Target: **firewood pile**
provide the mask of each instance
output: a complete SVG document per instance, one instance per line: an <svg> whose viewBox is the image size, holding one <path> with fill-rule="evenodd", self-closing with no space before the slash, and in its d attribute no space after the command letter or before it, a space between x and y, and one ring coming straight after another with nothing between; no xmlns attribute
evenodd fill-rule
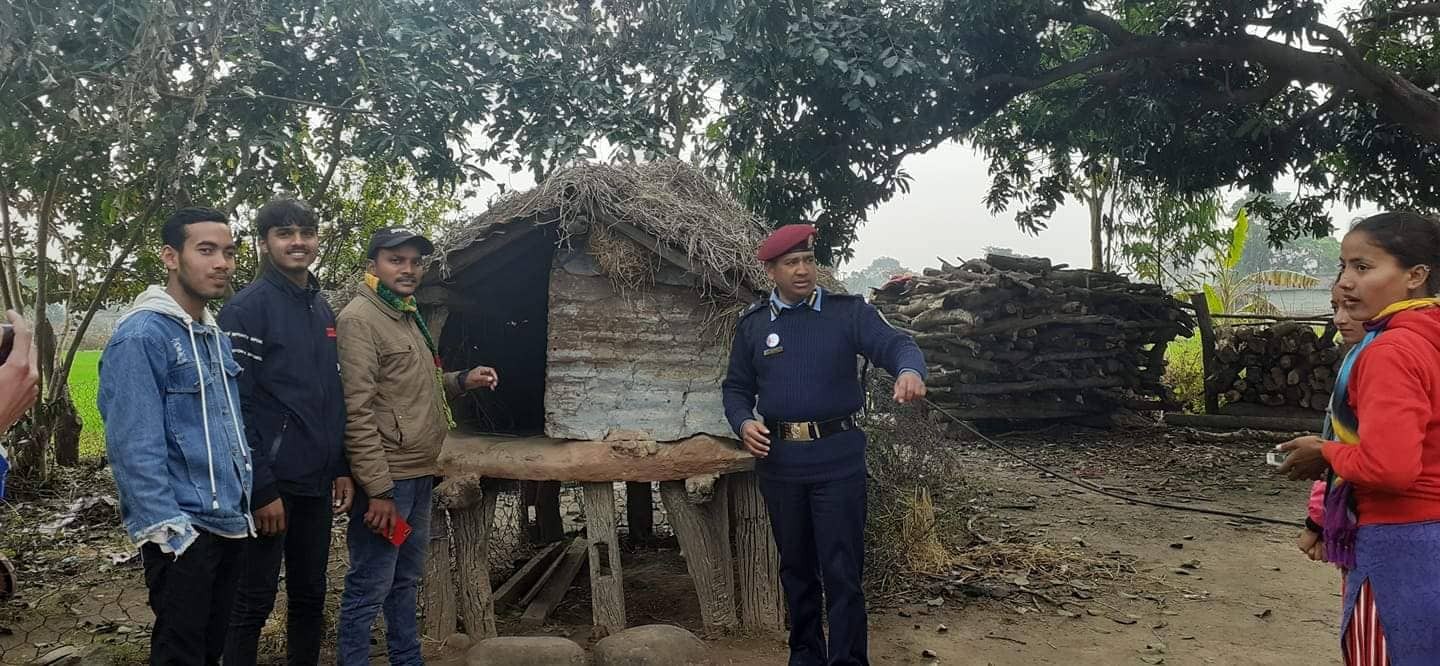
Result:
<svg viewBox="0 0 1440 666"><path fill-rule="evenodd" d="M1216 370L1212 375L1209 388L1229 404L1248 404L1267 407L1287 407L1321 411L1326 410L1343 355L1331 329L1325 328L1323 333L1317 333L1316 324L1301 322L1284 322L1265 326L1245 325L1216 329Z"/></svg>
<svg viewBox="0 0 1440 666"><path fill-rule="evenodd" d="M930 363L930 399L959 418L1021 420L1070 419L1109 414L1121 409L1150 410L1174 406L1162 381L1165 346L1177 336L1190 337L1195 325L1192 316L1160 286L1136 283L1114 274L1053 266L1048 259L991 255L985 258L923 271L923 275L895 279L875 292L871 300L892 324L912 334Z"/></svg>

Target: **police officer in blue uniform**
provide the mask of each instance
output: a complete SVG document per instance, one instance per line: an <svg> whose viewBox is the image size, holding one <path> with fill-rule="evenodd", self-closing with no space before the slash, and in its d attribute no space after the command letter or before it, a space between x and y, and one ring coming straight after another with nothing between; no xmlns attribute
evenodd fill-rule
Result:
<svg viewBox="0 0 1440 666"><path fill-rule="evenodd" d="M924 398L926 365L913 339L893 328L861 297L831 293L817 286L813 225L787 225L774 232L758 249L757 256L776 286L770 295L741 314L723 387L726 418L749 452L757 458L756 469L780 555L780 574L790 614L790 666L868 665L866 615L861 585L866 515L865 436L854 419L864 400L856 356L860 354L895 376L894 398L902 403ZM829 641L822 627L822 599L828 619Z"/></svg>

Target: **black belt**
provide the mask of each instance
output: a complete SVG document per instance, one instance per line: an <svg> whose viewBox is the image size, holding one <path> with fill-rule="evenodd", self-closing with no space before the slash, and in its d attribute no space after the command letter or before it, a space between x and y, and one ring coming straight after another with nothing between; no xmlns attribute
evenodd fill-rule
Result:
<svg viewBox="0 0 1440 666"><path fill-rule="evenodd" d="M818 422L794 422L766 421L765 425L772 435L784 441L801 442L817 440L838 433L858 429L857 423L852 415L840 418Z"/></svg>

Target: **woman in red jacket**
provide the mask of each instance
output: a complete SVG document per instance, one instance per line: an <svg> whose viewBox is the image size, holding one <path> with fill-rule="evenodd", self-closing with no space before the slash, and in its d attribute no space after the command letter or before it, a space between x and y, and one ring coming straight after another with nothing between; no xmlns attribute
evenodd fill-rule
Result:
<svg viewBox="0 0 1440 666"><path fill-rule="evenodd" d="M1413 213L1385 213L1362 220L1345 236L1341 248L1341 272L1337 285L1348 314L1366 323L1366 336L1342 366L1331 404L1336 441L1307 436L1280 445L1290 455L1279 471L1297 479L1321 479L1329 468L1334 476L1325 498L1324 535L1326 559L1346 569L1341 642L1348 666L1408 666L1434 663L1440 652L1440 631L1434 624L1440 613L1440 309L1430 296L1440 291L1440 221Z"/></svg>

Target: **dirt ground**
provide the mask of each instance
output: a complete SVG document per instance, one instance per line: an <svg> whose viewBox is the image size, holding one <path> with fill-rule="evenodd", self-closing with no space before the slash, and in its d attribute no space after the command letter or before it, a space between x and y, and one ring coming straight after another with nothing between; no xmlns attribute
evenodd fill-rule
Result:
<svg viewBox="0 0 1440 666"><path fill-rule="evenodd" d="M1338 664L1339 575L1330 567L1305 560L1294 546L1295 529L1140 506L1099 496L1043 474L980 444L966 444L962 454L966 472L991 488L975 505L984 515L975 529L997 540L1012 534L1034 545L1077 545L1097 555L1122 554L1135 558L1135 575L1089 585L1088 601L1072 595L1063 609L1024 593L1006 600L945 597L944 605L933 609L921 603L874 609L871 614L871 657L876 664ZM1262 458L1265 444L1248 443L1217 445L1158 430L1117 436L1093 431L1057 432L1003 439L1002 443L1054 469L1110 487L1133 490L1174 503L1188 503L1285 519L1302 517L1306 487L1272 477ZM770 641L718 641L716 661L741 666L783 663L784 650ZM928 648L938 659L922 658Z"/></svg>
<svg viewBox="0 0 1440 666"><path fill-rule="evenodd" d="M934 592L872 600L870 643L872 663L881 664L1221 664L1294 665L1338 664L1338 574L1328 566L1309 562L1294 548L1295 528L1141 506L1093 494L1038 471L979 443L956 443L967 480L981 490L969 508L977 517L972 530L992 543L991 550L1018 556L1003 562L1004 576L1029 583L1007 598L977 597L943 586L955 576L937 576ZM1263 460L1267 443L1252 441L1215 442L1176 431L1156 429L1138 432L1054 431L1005 437L1000 441L1041 464L1121 492L1136 492L1165 501L1290 520L1302 517L1307 487L1273 477ZM626 554L627 609L631 624L668 621L699 632L697 606L678 553L665 547ZM710 638L714 663L747 666L785 664L784 636ZM584 586L579 584L547 633L589 642L589 617ZM1075 573L1080 579L1041 580L1022 555L1028 553L1112 564Z"/></svg>
<svg viewBox="0 0 1440 666"><path fill-rule="evenodd" d="M1338 576L1330 567L1306 561L1294 547L1295 528L1145 507L1095 495L1037 471L979 443L956 442L961 469L975 496L966 506L943 509L968 512L967 529L977 545L958 558L950 571L909 581L910 592L872 596L870 644L874 664L1337 664ZM22 593L0 613L0 663L24 663L67 646L106 646L116 664L141 659L149 625L138 568L124 557L123 539L114 525L41 536L23 504L5 517L4 547L21 569ZM1107 431L1057 430L1007 436L1000 441L1042 464L1122 493L1133 492L1168 501L1291 520L1303 516L1304 486L1272 477L1262 455L1268 444L1255 441L1218 442L1164 429ZM623 558L629 623L674 622L700 633L697 602L673 540L628 549ZM750 666L786 663L783 636L707 636L715 663ZM591 642L587 585L582 575L545 633ZM431 645L431 664L464 664L459 655ZM267 645L279 649L283 624L278 611L267 629ZM517 633L512 614L500 614L501 633ZM59 497L40 503L57 513L72 500ZM337 549L334 573L343 573L343 549Z"/></svg>

